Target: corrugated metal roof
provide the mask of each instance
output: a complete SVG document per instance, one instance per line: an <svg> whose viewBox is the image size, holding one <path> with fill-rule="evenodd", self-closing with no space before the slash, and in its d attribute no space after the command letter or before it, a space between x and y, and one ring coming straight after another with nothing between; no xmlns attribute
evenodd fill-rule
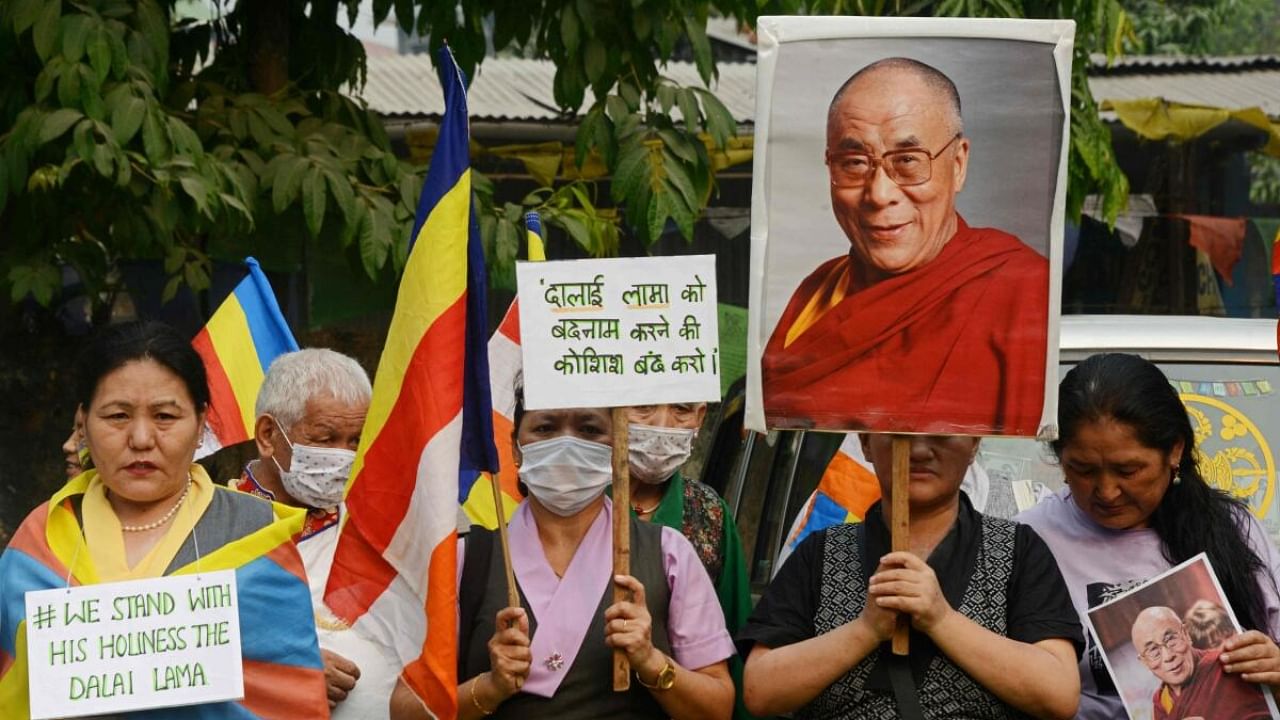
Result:
<svg viewBox="0 0 1280 720"><path fill-rule="evenodd" d="M1157 55L1141 55L1121 56L1108 66L1104 55L1096 54L1091 57L1093 65L1089 72L1091 76L1150 73L1155 72L1219 72L1223 70L1264 69L1280 69L1280 56L1274 55L1211 56L1204 57Z"/></svg>
<svg viewBox="0 0 1280 720"><path fill-rule="evenodd" d="M479 120L504 120L549 121L567 120L556 108L553 91L555 67L552 61L517 58L489 58L482 63L468 92L468 104L472 118ZM443 96L428 54L368 58L367 84L361 95L376 112L389 117L439 117L444 111ZM755 64L721 64L719 82L713 82L712 88L736 120L750 124L754 115ZM686 86L703 87L693 63L670 63L662 70L666 76ZM584 102L583 112L591 106Z"/></svg>
<svg viewBox="0 0 1280 720"><path fill-rule="evenodd" d="M1181 103L1233 109L1259 107L1273 118L1280 118L1280 56L1181 58L1156 56L1133 56L1120 59L1110 67L1097 63L1091 71L1090 86L1097 100L1124 100L1153 97ZM552 61L515 58L489 58L481 65L468 96L472 119L551 122L570 120L556 110L552 88L555 69ZM443 99L428 55L407 55L394 57L369 57L368 82L362 94L372 109L387 117L412 118L439 117L444 111ZM740 124L754 122L756 65L745 63L720 63L718 83L712 84L718 96ZM689 86L702 87L694 65L690 63L669 63L663 71L672 79Z"/></svg>
<svg viewBox="0 0 1280 720"><path fill-rule="evenodd" d="M1094 56L1089 81L1092 92L1098 100L1131 100L1156 97L1172 102L1228 109L1258 107L1273 118L1280 117L1280 56L1270 55L1197 57L1177 56L1122 56L1109 66L1101 56Z"/></svg>
<svg viewBox="0 0 1280 720"><path fill-rule="evenodd" d="M1243 71L1208 71L1091 77L1089 81L1092 92L1098 100L1128 100L1157 97L1172 102L1229 109L1258 107L1274 119L1280 117L1280 68Z"/></svg>

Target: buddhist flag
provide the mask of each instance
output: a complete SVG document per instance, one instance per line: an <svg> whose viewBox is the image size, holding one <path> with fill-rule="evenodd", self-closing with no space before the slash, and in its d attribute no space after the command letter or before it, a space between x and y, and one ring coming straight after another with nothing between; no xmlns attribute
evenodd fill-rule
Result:
<svg viewBox="0 0 1280 720"><path fill-rule="evenodd" d="M514 388L522 368L519 322L518 300L514 300L510 305L501 323L489 341L488 353L493 406L492 419L500 470L499 479L503 496L503 522L508 521L521 499L517 486L517 475L513 455L513 421L515 402ZM463 507L470 522L493 530L497 527L498 521L491 483L486 479L474 483ZM529 261L546 260L540 215L534 211L525 215Z"/></svg>
<svg viewBox="0 0 1280 720"><path fill-rule="evenodd" d="M325 594L325 604L336 619L395 650L404 667L402 678L436 718L453 718L456 714L457 597L456 592L458 510L481 471L496 471L486 345L486 276L479 230L473 211L468 149L469 132L464 81L447 47L438 56L446 110L419 203L409 253L346 496L346 509Z"/></svg>
<svg viewBox="0 0 1280 720"><path fill-rule="evenodd" d="M214 313L204 328L194 337L192 344L205 363L211 399L207 417L207 428L195 458L205 457L223 447L252 439L255 419L254 408L258 392L269 364L279 355L300 349L281 312L267 278L253 257L245 259L249 272Z"/></svg>
<svg viewBox="0 0 1280 720"><path fill-rule="evenodd" d="M545 261L545 246L544 235L540 215L536 212L527 212L525 217L528 251L528 261Z"/></svg>

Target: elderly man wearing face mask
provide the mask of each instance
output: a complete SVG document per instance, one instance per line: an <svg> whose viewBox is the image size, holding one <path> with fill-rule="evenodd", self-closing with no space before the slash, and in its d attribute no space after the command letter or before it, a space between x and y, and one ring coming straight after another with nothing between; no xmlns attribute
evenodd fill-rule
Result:
<svg viewBox="0 0 1280 720"><path fill-rule="evenodd" d="M254 438L260 457L248 464L234 488L307 511L306 521L296 542L308 576L333 718L387 718L387 703L398 671L375 645L332 622L322 600L337 542L341 502L373 391L367 374L355 359L329 349L313 348L281 355L270 365L257 396Z"/></svg>
<svg viewBox="0 0 1280 720"><path fill-rule="evenodd" d="M713 582L729 631L734 634L745 622L751 610L749 580L740 537L731 513L722 498L709 486L681 474L680 469L690 457L694 440L707 412L707 403L672 403L628 408L629 430L629 451L632 511L638 518L677 530L691 542ZM730 668L737 688L741 688L741 658L730 659ZM750 718L740 698L735 707L735 718Z"/></svg>

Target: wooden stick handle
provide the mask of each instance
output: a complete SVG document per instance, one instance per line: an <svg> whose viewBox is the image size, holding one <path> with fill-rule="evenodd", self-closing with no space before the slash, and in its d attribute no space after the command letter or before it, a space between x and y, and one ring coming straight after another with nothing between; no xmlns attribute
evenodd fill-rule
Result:
<svg viewBox="0 0 1280 720"><path fill-rule="evenodd" d="M520 598L515 579L510 551L510 546L502 492L498 472L489 473L494 501L496 522L503 555L508 600L507 607L521 607Z"/></svg>
<svg viewBox="0 0 1280 720"><path fill-rule="evenodd" d="M891 531L891 547L894 552L910 550L909 529L910 438L895 435L892 440ZM909 639L910 617L905 613L899 613L892 639L892 654L905 656L909 654Z"/></svg>
<svg viewBox="0 0 1280 720"><path fill-rule="evenodd" d="M613 573L615 575L630 575L630 493L629 474L628 419L626 408L612 408L613 519ZM613 652L613 690L619 692L628 690L630 686L631 668L625 652L616 648ZM631 600L630 592L614 584L614 603Z"/></svg>

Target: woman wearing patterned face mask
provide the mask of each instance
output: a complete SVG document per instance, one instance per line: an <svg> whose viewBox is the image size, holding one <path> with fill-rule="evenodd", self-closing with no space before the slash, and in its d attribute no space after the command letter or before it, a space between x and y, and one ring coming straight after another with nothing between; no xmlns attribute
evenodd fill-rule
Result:
<svg viewBox="0 0 1280 720"><path fill-rule="evenodd" d="M745 622L751 610L749 579L740 538L733 517L723 499L709 486L692 478L685 478L680 470L690 457L696 435L706 416L707 403L671 403L628 407L629 431L629 456L632 510L636 517L680 532L690 541L711 578L729 631L735 634ZM741 661L735 657L729 661L736 688L741 686ZM735 718L750 718L740 699L735 705Z"/></svg>
<svg viewBox="0 0 1280 720"><path fill-rule="evenodd" d="M608 410L596 408L524 411L522 395L517 387L514 436L520 481L529 494L509 523L511 558L524 607L508 607L502 551L495 533L475 527L465 540L460 585L458 717L655 718L729 718L734 691L725 662L734 651L709 579L699 568L697 553L677 531L633 520L631 526L631 576L612 576L612 510L604 491L611 481L611 418ZM613 692L611 653L616 648L625 652L635 676L628 692ZM392 718L427 717L419 704L407 700L403 684L392 704ZM612 602L614 585L632 591L632 602Z"/></svg>

